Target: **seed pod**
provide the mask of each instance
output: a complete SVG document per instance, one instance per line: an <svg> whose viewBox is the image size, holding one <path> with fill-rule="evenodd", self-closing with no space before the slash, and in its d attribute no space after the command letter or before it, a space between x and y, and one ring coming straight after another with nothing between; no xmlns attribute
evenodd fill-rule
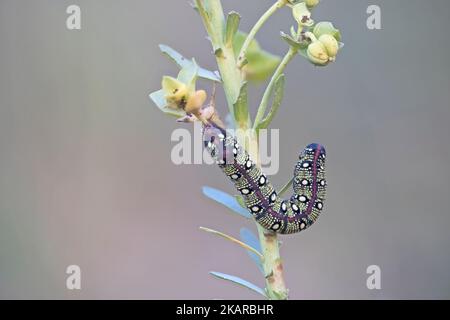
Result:
<svg viewBox="0 0 450 320"><path fill-rule="evenodd" d="M327 34L324 34L319 37L319 41L323 44L326 50L328 55L330 58L334 58L336 56L339 49L339 45L336 39L331 35Z"/></svg>
<svg viewBox="0 0 450 320"><path fill-rule="evenodd" d="M328 64L329 60L329 57L326 49L324 45L321 41L315 41L308 46L307 53L308 59L314 64L323 66Z"/></svg>

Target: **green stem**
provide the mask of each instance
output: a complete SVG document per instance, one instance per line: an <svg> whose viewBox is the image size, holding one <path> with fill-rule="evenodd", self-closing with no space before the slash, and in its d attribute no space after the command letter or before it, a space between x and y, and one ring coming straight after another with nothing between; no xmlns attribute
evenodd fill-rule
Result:
<svg viewBox="0 0 450 320"><path fill-rule="evenodd" d="M264 24L276 11L284 6L288 3L287 0L278 0L263 14L253 27L249 33L243 44L238 57L238 63L237 65L240 70L246 62L245 58L246 52L249 46L254 39L257 33Z"/></svg>
<svg viewBox="0 0 450 320"><path fill-rule="evenodd" d="M212 44L221 76L227 102L230 114L234 115L233 109L234 104L239 96L242 79L241 73L236 67L236 61L232 45L225 44L225 19L222 6L220 0L195 0L196 4Z"/></svg>
<svg viewBox="0 0 450 320"><path fill-rule="evenodd" d="M256 129L262 120L266 112L267 106L276 80L283 72L288 64L293 58L297 54L298 50L292 47L291 46L289 50L286 54L278 66L271 79L264 93L259 107L256 115L254 123L253 128Z"/></svg>
<svg viewBox="0 0 450 320"><path fill-rule="evenodd" d="M225 93L230 113L234 115L234 104L237 100L242 84L242 78L240 70L237 67L236 61L232 46L224 44L225 21L220 0L195 0L198 9L212 43L221 75ZM257 223L258 233L264 259L263 265L266 276L266 288L267 294L270 299L287 299L287 289L284 280L283 268L279 250L279 243L276 234L263 228ZM253 159L258 159L258 140L256 134L252 134L250 143L255 147L250 148ZM251 127L250 122L238 121L241 130L236 131L245 134L245 130ZM279 0L277 4L285 4L287 0Z"/></svg>
<svg viewBox="0 0 450 320"><path fill-rule="evenodd" d="M285 283L282 260L280 254L278 237L276 233L265 229L260 224L256 223L259 240L264 258L263 263L263 269L265 274L266 288L266 292L269 299L274 300L284 300L288 299L288 290ZM259 159L258 154L258 142L256 133L253 129L250 142L253 148L250 149L252 159Z"/></svg>
<svg viewBox="0 0 450 320"><path fill-rule="evenodd" d="M268 298L272 300L288 300L288 291L284 279L283 267L282 260L280 256L279 243L276 233L265 229L257 223L257 228L263 256L264 256L263 267L265 273L266 285L266 290Z"/></svg>

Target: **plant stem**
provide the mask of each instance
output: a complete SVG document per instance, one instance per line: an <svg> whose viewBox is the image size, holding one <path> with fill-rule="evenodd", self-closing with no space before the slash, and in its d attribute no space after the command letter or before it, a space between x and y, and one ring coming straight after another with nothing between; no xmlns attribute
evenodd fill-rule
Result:
<svg viewBox="0 0 450 320"><path fill-rule="evenodd" d="M221 76L229 110L231 115L234 115L233 108L236 101L239 95L242 81L242 77L240 72L236 67L236 61L233 49L232 44L226 44L224 39L225 27L225 19L222 6L220 0L195 0L196 4L212 44Z"/></svg>
<svg viewBox="0 0 450 320"><path fill-rule="evenodd" d="M264 256L263 265L263 269L265 273L266 289L267 296L272 300L284 300L288 299L288 291L284 279L283 267L282 260L280 256L279 245L277 234L271 231L265 229L257 223L256 223L258 234L263 256ZM251 141L252 147L250 156L254 159L259 159L258 154L258 143L256 131L252 130L254 134L251 137Z"/></svg>
<svg viewBox="0 0 450 320"><path fill-rule="evenodd" d="M267 296L272 300L288 300L288 291L284 279L282 259L281 260L279 249L279 242L276 233L270 231L257 224L257 228L263 255L264 257L263 268L265 272L266 288Z"/></svg>
<svg viewBox="0 0 450 320"><path fill-rule="evenodd" d="M240 70L244 66L245 60L246 51L260 29L269 18L271 16L279 9L287 4L287 0L278 0L263 14L253 27L249 33L243 44L237 59L238 63L237 65Z"/></svg>
<svg viewBox="0 0 450 320"><path fill-rule="evenodd" d="M292 47L290 48L278 66L276 70L272 76L270 81L264 93L254 121L253 128L256 129L263 118L266 112L267 106L276 80L283 72L287 65L293 58L297 54L298 50Z"/></svg>
<svg viewBox="0 0 450 320"><path fill-rule="evenodd" d="M221 75L230 113L234 116L234 104L238 98L242 83L242 79L240 71L237 67L236 60L231 46L225 45L224 40L225 21L220 0L196 0L196 4L212 43ZM256 223L260 242L264 259L263 265L266 276L266 288L267 294L270 299L287 299L288 293L284 280L282 261L280 257L279 248L279 243L276 234L265 229ZM252 147L249 148L250 155L256 162L258 158L258 142L256 131L252 130L250 141ZM282 61L272 79L276 79L279 74L283 71L285 66L295 54L289 52L286 58ZM234 120L239 125L241 130L237 130L237 134L246 134L246 130L251 129L250 122L238 121ZM286 4L286 0L279 0L276 5Z"/></svg>

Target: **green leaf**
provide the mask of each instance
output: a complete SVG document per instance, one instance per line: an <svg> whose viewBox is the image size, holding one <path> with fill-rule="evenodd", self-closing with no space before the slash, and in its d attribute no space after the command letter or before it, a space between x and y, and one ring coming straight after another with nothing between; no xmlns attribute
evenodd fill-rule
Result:
<svg viewBox="0 0 450 320"><path fill-rule="evenodd" d="M264 290L253 284L239 277L226 274L218 272L211 271L210 274L215 277L221 279L229 281L244 287L253 291L267 298L267 296Z"/></svg>
<svg viewBox="0 0 450 320"><path fill-rule="evenodd" d="M305 40L306 41L300 41L296 40L291 36L283 32L280 33L282 39L286 41L289 45L290 46L298 50L301 49L307 48L307 47L310 42Z"/></svg>
<svg viewBox="0 0 450 320"><path fill-rule="evenodd" d="M185 64L181 69L177 77L177 80L181 82L186 84L188 87L188 91L191 92L195 91L195 85L197 78L199 70L199 68L194 59L192 64Z"/></svg>
<svg viewBox="0 0 450 320"><path fill-rule="evenodd" d="M211 199L216 201L225 206L234 212L248 219L252 219L252 216L247 209L243 208L237 201L234 197L224 192L214 188L204 186L202 189L204 195Z"/></svg>
<svg viewBox="0 0 450 320"><path fill-rule="evenodd" d="M313 33L317 38L324 34L329 34L335 37L335 38L339 43L341 40L341 34L339 30L340 29L335 28L333 24L332 23L327 21L323 21L318 23L314 26Z"/></svg>
<svg viewBox="0 0 450 320"><path fill-rule="evenodd" d="M152 93L149 95L150 99L154 102L161 111L169 115L171 115L177 117L181 117L185 115L185 114L186 113L181 110L176 110L168 107L167 104L164 91L162 89Z"/></svg>
<svg viewBox="0 0 450 320"><path fill-rule="evenodd" d="M262 249L257 237L256 236L252 231L246 228L241 228L240 231L240 237L243 242L256 250L261 253ZM260 256L249 250L247 250L247 252L250 257L255 263L260 271L264 276L264 272Z"/></svg>
<svg viewBox="0 0 450 320"><path fill-rule="evenodd" d="M196 62L193 60L187 59L178 52L170 47L166 45L159 45L160 50L177 64L180 68L189 67ZM214 72L200 67L198 67L198 76L205 79L217 82L221 82L221 79L217 71Z"/></svg>
<svg viewBox="0 0 450 320"><path fill-rule="evenodd" d="M240 15L236 12L233 11L228 14L227 19L226 25L225 42L227 45L232 44L234 36L236 33L238 29L240 21Z"/></svg>
<svg viewBox="0 0 450 320"><path fill-rule="evenodd" d="M238 97L236 101L233 106L234 106L234 117L236 121L237 126L240 128L245 128L250 126L250 122L249 124L250 118L248 108L248 86L246 81L244 81L240 89L240 92Z"/></svg>
<svg viewBox="0 0 450 320"><path fill-rule="evenodd" d="M267 128L275 116L281 104L283 98L284 92L284 87L285 79L284 74L281 74L275 81L273 89L273 96L274 96L271 108L269 112L266 116L260 123L258 126L258 129L262 129Z"/></svg>
<svg viewBox="0 0 450 320"><path fill-rule="evenodd" d="M244 208L245 208L245 201L242 196L238 195L235 195L235 198L240 205Z"/></svg>
<svg viewBox="0 0 450 320"><path fill-rule="evenodd" d="M256 40L253 40L250 44L246 52L246 56L247 64L243 68L246 74L246 78L251 81L258 82L264 81L271 76L277 67L281 60L279 56L270 53L262 49ZM240 31L237 31L234 37L233 44L233 49L236 56L238 55L243 44L247 36L247 34Z"/></svg>
<svg viewBox="0 0 450 320"><path fill-rule="evenodd" d="M202 227L200 227L200 229L206 232L219 236L236 244L237 244L251 253L258 259L261 261L261 259L265 259L264 258L260 252L251 246L237 239L222 232L213 229Z"/></svg>
<svg viewBox="0 0 450 320"><path fill-rule="evenodd" d="M296 38L297 38L297 32L294 27L295 26L291 26L290 30L290 34L293 39ZM282 35L285 33L281 32Z"/></svg>

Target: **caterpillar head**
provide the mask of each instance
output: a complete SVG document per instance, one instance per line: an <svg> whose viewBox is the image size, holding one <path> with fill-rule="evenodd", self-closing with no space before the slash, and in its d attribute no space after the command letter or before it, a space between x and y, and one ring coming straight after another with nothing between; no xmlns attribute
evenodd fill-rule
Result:
<svg viewBox="0 0 450 320"><path fill-rule="evenodd" d="M212 157L214 159L220 164L222 165L226 163L228 164L233 162L234 160L232 144L230 145L229 141L230 139L227 135L226 131L218 127L213 126L209 125L204 127L203 135L203 139L204 145Z"/></svg>
<svg viewBox="0 0 450 320"><path fill-rule="evenodd" d="M325 147L317 143L312 143L307 146L306 147L303 152L302 155L310 154L312 155L316 154L317 151L318 153L318 155L323 159L325 159L326 155Z"/></svg>

